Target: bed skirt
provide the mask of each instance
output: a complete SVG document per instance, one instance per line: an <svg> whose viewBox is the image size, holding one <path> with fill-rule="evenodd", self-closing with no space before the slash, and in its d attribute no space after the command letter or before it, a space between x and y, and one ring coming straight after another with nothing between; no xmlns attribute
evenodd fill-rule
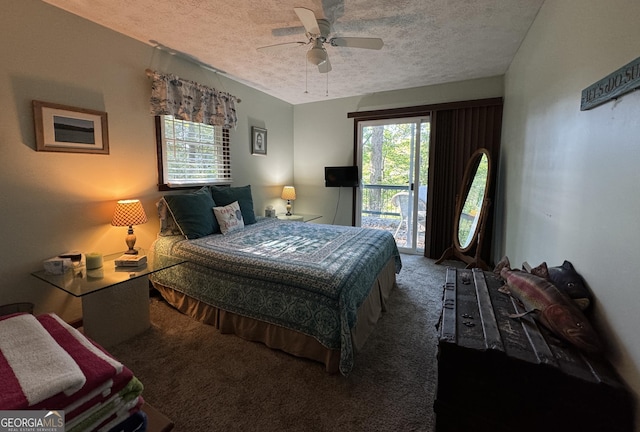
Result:
<svg viewBox="0 0 640 432"><path fill-rule="evenodd" d="M232 333L247 340L261 342L273 349L278 349L293 355L317 361L323 363L327 371L331 373L339 373L340 351L326 347L313 337L288 328L232 313L207 304L165 286L152 282L153 286L158 290L166 301L181 312L199 321L213 326L224 334ZM393 256L387 263L376 279L368 296L358 310L356 324L351 330L351 336L355 352L359 351L372 331L376 323L386 309L386 302L392 289L396 286L395 261Z"/></svg>

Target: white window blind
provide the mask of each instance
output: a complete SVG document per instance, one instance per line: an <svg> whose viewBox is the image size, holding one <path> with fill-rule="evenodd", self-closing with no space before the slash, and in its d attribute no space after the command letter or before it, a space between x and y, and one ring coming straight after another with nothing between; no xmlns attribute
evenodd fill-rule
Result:
<svg viewBox="0 0 640 432"><path fill-rule="evenodd" d="M193 186L209 184L232 183L229 144L229 131L221 126L215 126L176 119L169 115L160 116L162 166L160 184L168 188Z"/></svg>

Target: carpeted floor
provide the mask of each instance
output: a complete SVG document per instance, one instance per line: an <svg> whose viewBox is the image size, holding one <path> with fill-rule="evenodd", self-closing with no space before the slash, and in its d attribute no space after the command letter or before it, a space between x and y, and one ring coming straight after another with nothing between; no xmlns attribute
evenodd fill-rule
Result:
<svg viewBox="0 0 640 432"><path fill-rule="evenodd" d="M145 385L143 396L147 401L174 421L178 432L223 431L432 431L435 422L432 408L436 383L436 325L440 314L442 289L446 267L434 265L432 260L420 256L403 255L403 268L398 277L398 288L391 293L387 312L381 319L360 353L356 354L354 370L348 377L326 374L322 365L270 349L259 343L249 342L233 335L223 335L213 328L199 323L179 313L158 298L151 300L152 327L140 336L110 349L111 353L128 366Z"/></svg>

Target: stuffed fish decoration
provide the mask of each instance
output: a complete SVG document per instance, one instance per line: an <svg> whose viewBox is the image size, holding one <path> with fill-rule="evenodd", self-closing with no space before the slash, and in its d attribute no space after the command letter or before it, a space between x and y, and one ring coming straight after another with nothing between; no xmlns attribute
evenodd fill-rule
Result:
<svg viewBox="0 0 640 432"><path fill-rule="evenodd" d="M593 303L593 296L591 292L587 287L585 281L575 269L571 262L565 260L561 266L552 267L548 267L545 261L538 266L530 269L530 273L534 274L550 281L562 292L572 299L578 306L581 310L586 311L590 310Z"/></svg>
<svg viewBox="0 0 640 432"><path fill-rule="evenodd" d="M514 319L531 313L543 325L560 338L585 352L596 353L602 351L602 344L597 334L576 304L556 288L553 283L541 277L526 272L510 269L508 258L504 257L494 271L499 273L506 284L499 290L519 300L525 309L525 313L512 315Z"/></svg>

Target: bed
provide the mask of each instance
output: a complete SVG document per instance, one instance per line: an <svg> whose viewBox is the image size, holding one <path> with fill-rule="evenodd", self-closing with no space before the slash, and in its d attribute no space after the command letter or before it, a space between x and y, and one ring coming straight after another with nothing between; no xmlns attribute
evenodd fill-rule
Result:
<svg viewBox="0 0 640 432"><path fill-rule="evenodd" d="M213 188L204 188L196 193L166 196L158 203L162 232L150 249L151 260L156 254L180 257L187 261L183 264L154 274L150 278L153 285L169 303L185 314L216 327L223 333L233 333L248 340L259 341L270 347L323 363L327 371L347 374L353 369L354 355L362 346L386 307L386 301L396 282L395 276L403 265L392 233L378 230L278 220L273 218L255 217L249 187L225 188L222 197L217 189L212 190L213 207L218 208L235 205L235 213L243 222L241 227L225 231L224 220L216 218L220 231L207 234L212 205L207 196ZM191 221L201 231L194 233L187 221ZM196 220L202 212L206 212L207 221Z"/></svg>

